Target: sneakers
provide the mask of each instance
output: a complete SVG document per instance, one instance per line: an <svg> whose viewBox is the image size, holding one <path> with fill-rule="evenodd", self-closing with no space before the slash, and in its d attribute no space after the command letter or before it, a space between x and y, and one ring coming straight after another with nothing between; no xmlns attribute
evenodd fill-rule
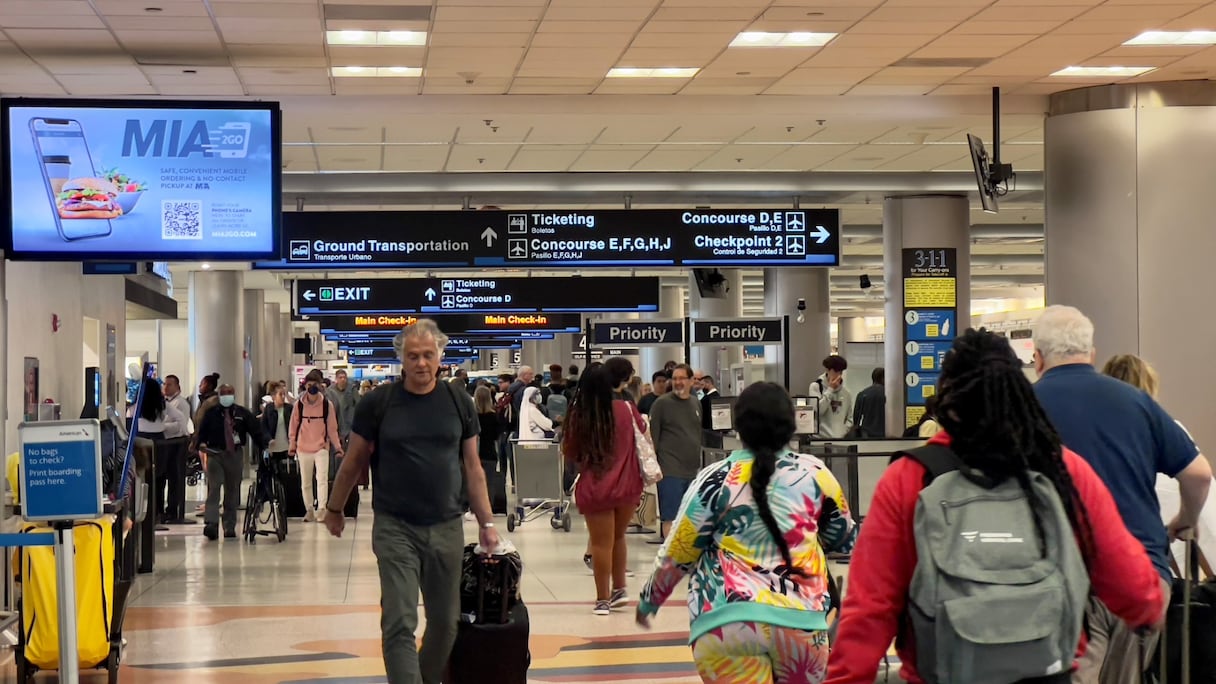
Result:
<svg viewBox="0 0 1216 684"><path fill-rule="evenodd" d="M473 522L477 519L472 512L466 512L464 515L464 520L468 522Z"/></svg>
<svg viewBox="0 0 1216 684"><path fill-rule="evenodd" d="M303 522L307 523L311 523L316 521L316 517L313 511L309 510L304 517Z"/></svg>
<svg viewBox="0 0 1216 684"><path fill-rule="evenodd" d="M611 605L609 601L603 600L595 602L595 606L593 611L594 615L601 616L607 616L611 614Z"/></svg>
<svg viewBox="0 0 1216 684"><path fill-rule="evenodd" d="M214 525L204 525L203 534L208 540L213 541L217 540L219 536L218 526Z"/></svg>
<svg viewBox="0 0 1216 684"><path fill-rule="evenodd" d="M626 588L614 589L609 600L610 608L617 608L625 606L629 604L629 599Z"/></svg>
<svg viewBox="0 0 1216 684"><path fill-rule="evenodd" d="M589 554L584 554L583 561L588 570L594 572L594 569L592 561L592 556Z"/></svg>

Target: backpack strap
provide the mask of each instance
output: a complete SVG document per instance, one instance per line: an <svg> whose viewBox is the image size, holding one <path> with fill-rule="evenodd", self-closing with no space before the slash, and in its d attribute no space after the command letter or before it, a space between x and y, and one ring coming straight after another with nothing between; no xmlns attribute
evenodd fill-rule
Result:
<svg viewBox="0 0 1216 684"><path fill-rule="evenodd" d="M298 439L300 430L304 419L303 408L303 399L301 398L297 400L295 412L298 419L292 440L296 444L298 449Z"/></svg>
<svg viewBox="0 0 1216 684"><path fill-rule="evenodd" d="M893 463L901 458L907 457L922 465L925 470L924 487L942 475L959 470L962 464L958 456L947 446L936 444L928 444L921 447L899 452L892 455L890 462Z"/></svg>

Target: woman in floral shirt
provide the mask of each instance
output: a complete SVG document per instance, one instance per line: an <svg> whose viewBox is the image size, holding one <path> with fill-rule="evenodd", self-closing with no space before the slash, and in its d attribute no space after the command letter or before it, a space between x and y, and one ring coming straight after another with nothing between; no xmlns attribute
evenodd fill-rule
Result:
<svg viewBox="0 0 1216 684"><path fill-rule="evenodd" d="M700 676L707 683L817 684L826 676L828 653L826 614L831 607L828 592L825 551L850 550L856 533L839 483L818 458L792 453L787 446L795 430L793 405L785 389L769 382L748 386L736 404L736 428L746 448L701 471L681 503L681 514L658 556L654 572L642 592L636 619L644 627L687 574L691 574L688 601L691 618L690 641Z"/></svg>

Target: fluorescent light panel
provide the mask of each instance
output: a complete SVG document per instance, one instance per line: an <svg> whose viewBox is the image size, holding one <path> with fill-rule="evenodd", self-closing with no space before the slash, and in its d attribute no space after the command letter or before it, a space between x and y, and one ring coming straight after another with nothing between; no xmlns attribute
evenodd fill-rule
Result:
<svg viewBox="0 0 1216 684"><path fill-rule="evenodd" d="M1195 30L1191 31L1146 31L1122 44L1126 46L1197 46L1216 45L1216 31L1206 30Z"/></svg>
<svg viewBox="0 0 1216 684"><path fill-rule="evenodd" d="M416 67L373 67L351 66L338 66L331 69L332 77L343 77L370 78L374 77L385 78L417 78L422 76L423 69Z"/></svg>
<svg viewBox="0 0 1216 684"><path fill-rule="evenodd" d="M427 42L427 33L423 31L373 31L351 30L330 30L325 32L328 44L333 45L364 46L425 46Z"/></svg>
<svg viewBox="0 0 1216 684"><path fill-rule="evenodd" d="M1156 67L1132 66L1070 66L1053 73L1052 77L1134 77L1154 70Z"/></svg>
<svg viewBox="0 0 1216 684"><path fill-rule="evenodd" d="M730 47L820 47L825 45L838 35L834 33L798 32L762 32L750 31L738 34L730 43Z"/></svg>
<svg viewBox="0 0 1216 684"><path fill-rule="evenodd" d="M691 78L699 72L699 68L685 68L673 67L651 68L618 67L610 70L606 78Z"/></svg>

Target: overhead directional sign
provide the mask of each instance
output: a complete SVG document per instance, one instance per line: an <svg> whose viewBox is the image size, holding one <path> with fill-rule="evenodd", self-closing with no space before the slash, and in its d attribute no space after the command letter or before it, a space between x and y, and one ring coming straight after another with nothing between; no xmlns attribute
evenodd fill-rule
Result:
<svg viewBox="0 0 1216 684"><path fill-rule="evenodd" d="M479 334L490 334L500 336L512 335L522 339L545 339L528 335L526 333L580 332L582 328L582 315L574 313L561 313L551 314L533 313L529 314L451 314L430 316L446 334L459 336ZM379 315L334 315L312 316L305 319L320 323L321 332L326 335L339 331L363 332L368 331L389 331L400 332L402 328L415 323L422 317L414 315L383 314Z"/></svg>
<svg viewBox="0 0 1216 684"><path fill-rule="evenodd" d="M684 345L685 320L673 320L625 321L597 321L592 324L592 344L596 347L631 347L665 345Z"/></svg>
<svg viewBox="0 0 1216 684"><path fill-rule="evenodd" d="M769 318L765 319L742 319L696 320L692 321L692 345L714 345L719 344L742 345L775 345L784 343L784 320L780 318Z"/></svg>
<svg viewBox="0 0 1216 684"><path fill-rule="evenodd" d="M440 268L500 267L695 266L759 266L774 265L837 266L840 260L840 221L838 209L690 209L376 212L291 212L283 214L283 261L255 263L256 268L323 268L329 270L347 268L421 267Z"/></svg>
<svg viewBox="0 0 1216 684"><path fill-rule="evenodd" d="M425 314L487 312L520 313L543 312L636 312L657 311L659 303L660 283L658 277L561 277L557 278L405 278L337 280L298 280L295 284L297 313L304 315L344 313L420 313Z"/></svg>

